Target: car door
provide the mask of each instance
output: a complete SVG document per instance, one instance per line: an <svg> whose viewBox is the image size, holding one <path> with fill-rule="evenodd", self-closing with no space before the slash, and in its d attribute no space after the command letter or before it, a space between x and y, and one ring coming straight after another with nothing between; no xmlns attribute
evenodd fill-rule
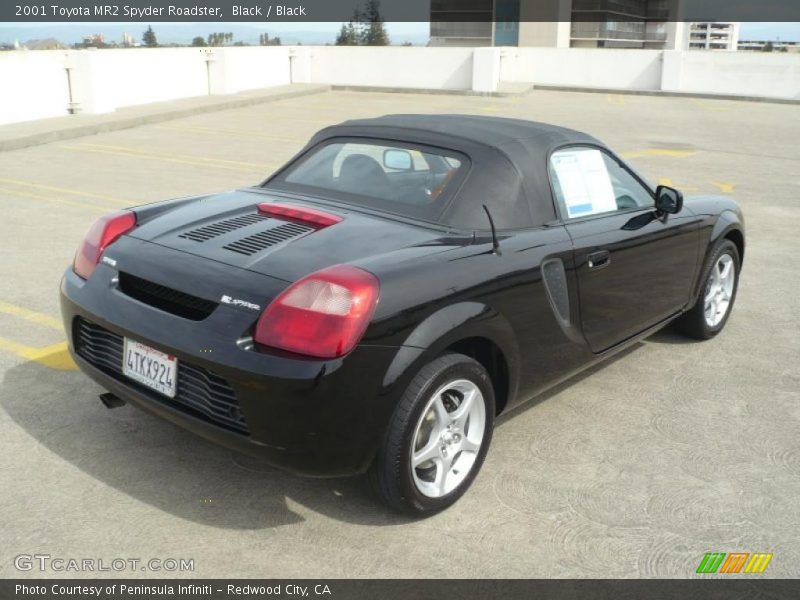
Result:
<svg viewBox="0 0 800 600"><path fill-rule="evenodd" d="M619 160L603 149L590 146L572 146L555 151L550 158L550 176L560 215L572 240L578 280L582 332L593 352L601 352L649 328L681 310L688 301L698 262L700 221L687 210L675 215L657 215L654 209L654 193Z"/></svg>

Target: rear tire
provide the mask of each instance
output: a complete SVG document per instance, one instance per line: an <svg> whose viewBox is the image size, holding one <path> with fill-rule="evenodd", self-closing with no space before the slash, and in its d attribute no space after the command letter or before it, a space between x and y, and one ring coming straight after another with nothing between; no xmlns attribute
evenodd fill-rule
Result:
<svg viewBox="0 0 800 600"><path fill-rule="evenodd" d="M480 363L464 355L452 353L441 356L423 367L410 383L394 412L386 438L370 469L369 478L374 491L382 502L396 511L417 516L432 515L452 505L465 493L481 468L492 438L495 404L492 383L487 372Z"/></svg>
<svg viewBox="0 0 800 600"><path fill-rule="evenodd" d="M712 249L704 266L701 290L695 304L690 310L675 321L675 329L686 336L702 340L707 340L717 335L725 326L732 310L737 293L740 268L740 257L736 245L728 239L723 239Z"/></svg>

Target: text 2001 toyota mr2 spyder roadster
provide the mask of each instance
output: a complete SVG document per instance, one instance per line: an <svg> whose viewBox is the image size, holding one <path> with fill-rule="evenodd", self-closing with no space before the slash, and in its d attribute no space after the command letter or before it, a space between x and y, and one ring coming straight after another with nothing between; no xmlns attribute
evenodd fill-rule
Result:
<svg viewBox="0 0 800 600"><path fill-rule="evenodd" d="M82 370L110 392L101 396L108 407L130 402L205 437L297 473L322 477L368 473L378 496L392 508L418 514L429 514L455 503L476 477L489 447L496 416L675 320L680 331L697 338L711 338L724 327L734 301L745 247L743 217L735 202L722 197L683 198L674 188L650 186L600 141L575 131L526 121L457 115L397 116L348 122L321 130L297 156L261 185L232 192L149 204L103 217L91 227L61 285L62 312L73 356Z"/></svg>

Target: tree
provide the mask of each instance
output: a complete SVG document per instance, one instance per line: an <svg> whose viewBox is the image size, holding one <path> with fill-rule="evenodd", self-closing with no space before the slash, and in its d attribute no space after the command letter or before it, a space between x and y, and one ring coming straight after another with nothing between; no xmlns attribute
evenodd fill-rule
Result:
<svg viewBox="0 0 800 600"><path fill-rule="evenodd" d="M338 35L337 36L335 44L341 46L351 46L358 45L359 42L357 33L354 25L351 20L347 25L343 24Z"/></svg>
<svg viewBox="0 0 800 600"><path fill-rule="evenodd" d="M357 7L351 20L347 24L343 24L336 39L336 45L366 45L370 46L389 45L390 41L382 18L380 14L380 0L366 0L366 5L363 10Z"/></svg>
<svg viewBox="0 0 800 600"><path fill-rule="evenodd" d="M361 15L361 19L362 24L359 41L361 45L376 46L382 46L389 45L390 41L384 25L383 19L380 14L380 0L367 0L365 9Z"/></svg>
<svg viewBox="0 0 800 600"><path fill-rule="evenodd" d="M143 35L142 40L145 46L150 47L158 47L158 42L155 34L152 28L152 26L148 26L148 28Z"/></svg>
<svg viewBox="0 0 800 600"><path fill-rule="evenodd" d="M773 52L774 50L774 46L773 42L769 41L765 45L762 50L765 52Z"/></svg>
<svg viewBox="0 0 800 600"><path fill-rule="evenodd" d="M203 47L207 46L207 44L204 38L200 36L198 36L193 38L192 42L192 46L199 47Z"/></svg>

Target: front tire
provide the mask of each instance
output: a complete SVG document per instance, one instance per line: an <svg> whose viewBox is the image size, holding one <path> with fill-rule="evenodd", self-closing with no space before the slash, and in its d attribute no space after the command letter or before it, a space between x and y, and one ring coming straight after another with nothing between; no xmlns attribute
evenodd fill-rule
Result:
<svg viewBox="0 0 800 600"><path fill-rule="evenodd" d="M492 383L487 372L480 363L464 355L452 353L441 356L421 369L407 388L393 415L386 438L370 470L369 477L374 490L381 501L394 510L417 516L428 516L449 507L464 494L481 468L492 438L495 403Z"/></svg>
<svg viewBox="0 0 800 600"><path fill-rule="evenodd" d="M723 329L730 315L736 296L741 265L738 249L732 241L724 239L713 248L704 267L702 288L695 305L675 322L676 329L688 337L704 340L714 337Z"/></svg>

